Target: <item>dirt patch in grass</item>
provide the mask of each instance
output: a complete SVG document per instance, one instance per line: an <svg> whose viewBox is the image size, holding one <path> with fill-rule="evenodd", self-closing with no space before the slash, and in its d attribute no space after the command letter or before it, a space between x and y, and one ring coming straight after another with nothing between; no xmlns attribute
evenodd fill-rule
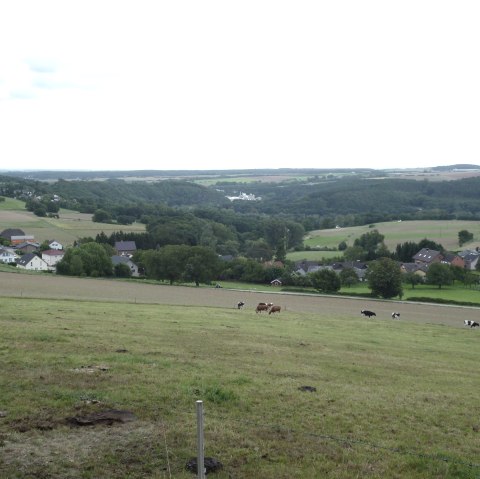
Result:
<svg viewBox="0 0 480 479"><path fill-rule="evenodd" d="M2 478L2 470L17 471L18 477L47 478L115 477L125 477L125 471L131 471L133 477L152 477L152 470L161 471L166 469L167 459L162 452L161 446L163 442L161 427L157 424L141 422L96 428L58 428L54 431L34 431L24 434L10 436L8 441L3 442L0 474ZM91 475L86 475L90 471Z"/></svg>

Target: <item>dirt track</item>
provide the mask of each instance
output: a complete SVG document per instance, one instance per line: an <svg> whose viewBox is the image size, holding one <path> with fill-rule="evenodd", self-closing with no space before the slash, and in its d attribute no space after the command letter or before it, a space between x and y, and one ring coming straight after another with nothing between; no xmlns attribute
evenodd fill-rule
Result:
<svg viewBox="0 0 480 479"><path fill-rule="evenodd" d="M296 312L329 314L341 316L350 315L360 316L360 309L369 309L375 311L378 319L391 319L392 310L400 312L402 321L410 321L441 324L452 326L463 327L463 319L480 320L480 308L421 304L417 303L368 300L355 298L345 298L272 292L256 292L220 289L145 284L99 279L61 277L53 275L36 275L0 272L0 296L11 297L69 299L122 302L234 308L239 301L246 302L245 308L253 311L258 301L272 302L282 307L282 313L290 311Z"/></svg>

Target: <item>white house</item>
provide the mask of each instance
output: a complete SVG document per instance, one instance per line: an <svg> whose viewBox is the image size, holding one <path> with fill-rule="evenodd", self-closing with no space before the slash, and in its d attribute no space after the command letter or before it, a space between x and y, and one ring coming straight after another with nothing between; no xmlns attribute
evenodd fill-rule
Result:
<svg viewBox="0 0 480 479"><path fill-rule="evenodd" d="M24 269L38 271L47 271L49 268L47 264L43 259L36 255L32 253L27 253L20 258L17 262L17 267Z"/></svg>
<svg viewBox="0 0 480 479"><path fill-rule="evenodd" d="M19 257L14 253L12 249L7 248L3 247L0 247L0 262L6 263L8 264L15 263Z"/></svg>
<svg viewBox="0 0 480 479"><path fill-rule="evenodd" d="M51 240L48 245L51 250L63 250L63 245L57 241L55 240Z"/></svg>
<svg viewBox="0 0 480 479"><path fill-rule="evenodd" d="M54 270L56 266L57 263L62 260L65 254L64 250L58 249L49 249L51 250L46 250L42 252L42 258L47 264L50 270Z"/></svg>
<svg viewBox="0 0 480 479"><path fill-rule="evenodd" d="M139 272L138 267L135 263L131 261L131 259L126 256L115 255L111 257L113 265L114 267L118 264L125 264L130 268L131 274L134 278L139 276Z"/></svg>

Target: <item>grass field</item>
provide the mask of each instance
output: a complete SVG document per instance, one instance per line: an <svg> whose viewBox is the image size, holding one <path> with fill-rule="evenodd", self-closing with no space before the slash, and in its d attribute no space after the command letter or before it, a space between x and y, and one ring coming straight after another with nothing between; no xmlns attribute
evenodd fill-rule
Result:
<svg viewBox="0 0 480 479"><path fill-rule="evenodd" d="M131 225L124 225L95 223L91 221L92 214L84 214L68 210L59 210L60 219L48 218L41 218L36 216L32 213L25 210L23 202L7 198L5 202L0 202L0 231L9 228L20 228L28 235L34 235L36 241L41 242L54 239L65 246L69 246L73 245L74 241L84 237L94 237L103 231L108 236L115 231L134 232L141 232L145 231L145 225L139 223L135 223Z"/></svg>
<svg viewBox="0 0 480 479"><path fill-rule="evenodd" d="M310 232L305 240L305 244L314 247L336 247L344 240L348 246L352 246L355 239L375 228L385 236L385 243L392 252L397 245L408 241L417 243L425 238L442 244L445 249L452 251L460 250L458 243L458 232L464 229L474 234L474 240L464 245L463 248L474 248L480 245L480 222L476 221L410 221L377 223L372 226L347 227L338 229L319 230Z"/></svg>
<svg viewBox="0 0 480 479"><path fill-rule="evenodd" d="M295 262L303 260L314 261L322 261L327 260L333 258L339 257L341 258L344 254L340 251L297 251L293 252L287 252L287 259Z"/></svg>
<svg viewBox="0 0 480 479"><path fill-rule="evenodd" d="M34 276L2 273L2 284L12 283L16 277L24 282L22 297L2 297L0 349L0 417L0 478L193 478L185 469L185 462L196 455L195 400L204 400L206 454L221 461L224 469L212 477L225 478L437 478L479 478L480 470L478 458L480 421L475 411L480 377L475 365L480 361L479 331L458 326L462 314L478 316L478 309L396 304L402 313L402 321L387 320L392 303L245 292L248 308L239 311L232 306L239 292L210 289L143 285L157 304L139 303L140 293L125 294L131 283L123 282L46 277L41 286L59 297L69 288L76 299L33 299L29 295L47 294L35 288ZM76 427L67 418L78 418L107 409L128 410L137 420L120 424ZM278 316L255 314L251 306L257 298L273 298L286 309ZM367 321L358 314L361 304L377 309L378 317ZM98 296L112 294L111 300L84 301L94 290ZM58 281L56 290L48 281Z"/></svg>

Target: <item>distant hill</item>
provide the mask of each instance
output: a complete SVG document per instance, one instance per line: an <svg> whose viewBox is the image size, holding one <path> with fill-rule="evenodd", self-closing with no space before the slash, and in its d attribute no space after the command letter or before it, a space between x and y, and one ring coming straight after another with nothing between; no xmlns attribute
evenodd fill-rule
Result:
<svg viewBox="0 0 480 479"><path fill-rule="evenodd" d="M446 171L471 170L480 170L480 165L470 164L454 164L456 165L440 166L439 166L431 168L432 170L442 172Z"/></svg>
<svg viewBox="0 0 480 479"><path fill-rule="evenodd" d="M5 175L0 176L0 195L22 199L27 202L34 197L59 197L59 207L92 214L98 209L107 209L113 217L126 216L137 220L146 214L154 214L163 206L188 209L205 208L226 209L244 215L284 216L302 223L306 230L334 227L337 223L343 226L357 226L381 221L439 219L480 220L480 175L453 180L421 181L415 179L392 177L373 170L280 170L243 170L242 177L236 177L230 170L226 178L219 172L203 172L219 175L208 182L208 186L198 183L194 176L178 179L128 180L113 178L102 180L70 180L42 181ZM257 201L229 201L227 197L238 197L240 193L262 199ZM476 168L476 165L456 164L447 168ZM245 182L245 171L251 171L253 176ZM275 181L261 175L268 172ZM285 179L277 180L280 174L285 174ZM189 171L182 174L201 173ZM445 178L451 178L451 174L445 174Z"/></svg>

